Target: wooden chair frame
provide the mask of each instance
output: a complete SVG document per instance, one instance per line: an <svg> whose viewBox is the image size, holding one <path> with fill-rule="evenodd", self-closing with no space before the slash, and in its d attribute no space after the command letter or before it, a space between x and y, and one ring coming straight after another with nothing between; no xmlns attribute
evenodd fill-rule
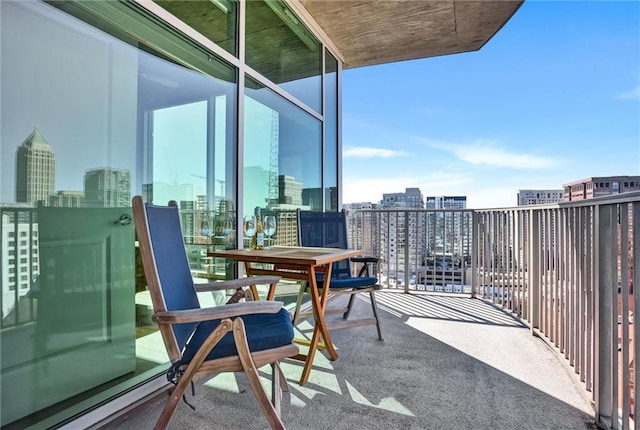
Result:
<svg viewBox="0 0 640 430"><path fill-rule="evenodd" d="M260 313L277 313L284 303L272 301L249 301L216 307L171 311L167 309L149 231L148 219L144 201L140 196L134 196L133 201L133 210L136 229L144 271L154 310L152 319L158 326L171 363L179 361L182 355L172 327L176 324L198 322L217 319L221 320L220 324L213 330L190 362L179 369L179 376L175 387L171 389L170 395L156 424L154 429L163 429L167 428L181 398L192 381L206 375L211 376L224 372L244 372L261 409L272 429L284 429L285 427L280 417L280 411L282 391L288 391L288 385L279 365L279 360L296 355L299 351L297 346L293 344L256 352L250 352L242 316ZM268 284L273 288L281 278L277 276L257 276L249 278L245 278L202 284L195 284L196 291L216 291ZM232 331L238 355L204 361L218 342L230 331ZM272 366L272 385L271 396L268 396L259 376L258 369L268 364Z"/></svg>
<svg viewBox="0 0 640 430"><path fill-rule="evenodd" d="M343 321L326 324L331 329L336 329L367 325L376 325L377 332L379 340L383 340L382 332L375 294L381 287L376 281L364 287L350 288L333 288L329 287L329 296L336 296L346 294L350 295L348 303L346 307L329 307L325 310L325 314L337 314L341 313L343 316ZM306 212L310 214L315 212L297 210L299 243L303 246L329 246L347 249L348 245L347 240L347 220L345 210L331 215L342 216L342 224L336 227L344 230L341 233L343 243L304 243L301 222L301 216ZM369 293L373 317L348 320L350 314L354 303L356 294L362 293ZM368 256L363 256L359 257L351 257L348 264L358 263L362 264L358 272L357 276L349 275L350 278L370 277L369 264L378 262L379 258ZM293 318L293 323L296 324L299 319L313 316L312 312L301 312L303 293L307 291L308 285L303 283L299 291Z"/></svg>

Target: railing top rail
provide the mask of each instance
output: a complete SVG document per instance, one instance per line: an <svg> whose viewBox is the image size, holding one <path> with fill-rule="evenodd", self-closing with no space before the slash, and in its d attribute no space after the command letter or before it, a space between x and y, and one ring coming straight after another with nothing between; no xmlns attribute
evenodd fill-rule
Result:
<svg viewBox="0 0 640 430"><path fill-rule="evenodd" d="M564 202L560 203L560 207L581 206L585 206L607 204L611 204L630 203L640 201L640 191L634 191L632 192L626 192L617 194L613 194L594 198L586 200L568 202Z"/></svg>
<svg viewBox="0 0 640 430"><path fill-rule="evenodd" d="M418 213L431 212L462 212L481 213L501 211L525 211L545 209L555 209L571 207L583 207L601 205L628 203L640 201L640 191L634 191L632 192L626 192L613 195L602 196L584 200L565 202L536 205L491 208L471 209L457 209L453 208L449 209L401 208L368 209L364 208L360 209L348 209L349 212L363 212L386 213L414 212Z"/></svg>
<svg viewBox="0 0 640 430"><path fill-rule="evenodd" d="M387 208L383 209L375 209L359 208L357 209L347 209L348 212L365 212L388 213L411 212L419 213L430 212L466 212L473 213L475 209L458 209L454 208L444 209L439 209L411 208L395 208L391 209Z"/></svg>

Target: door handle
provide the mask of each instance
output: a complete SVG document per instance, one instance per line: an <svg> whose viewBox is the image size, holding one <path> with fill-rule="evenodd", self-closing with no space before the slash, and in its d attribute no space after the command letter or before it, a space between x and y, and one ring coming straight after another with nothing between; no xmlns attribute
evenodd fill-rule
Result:
<svg viewBox="0 0 640 430"><path fill-rule="evenodd" d="M127 214L122 214L118 220L114 221L114 224L118 224L124 226L128 225L133 221L131 217Z"/></svg>

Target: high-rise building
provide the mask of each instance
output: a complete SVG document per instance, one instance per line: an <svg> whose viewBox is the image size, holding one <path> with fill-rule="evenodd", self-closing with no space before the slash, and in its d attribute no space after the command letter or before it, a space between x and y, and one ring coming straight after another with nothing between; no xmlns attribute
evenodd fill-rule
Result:
<svg viewBox="0 0 640 430"><path fill-rule="evenodd" d="M470 243L466 233L471 227L471 217L470 213L446 210L462 210L467 208L467 196L427 196L426 201L426 208L437 211L432 213L427 213L427 236L436 238L428 247L430 252L457 255L466 255L470 249Z"/></svg>
<svg viewBox="0 0 640 430"><path fill-rule="evenodd" d="M84 177L84 186L85 204L90 207L127 207L131 205L131 186L130 171L127 169L105 168L96 168L87 170Z"/></svg>
<svg viewBox="0 0 640 430"><path fill-rule="evenodd" d="M517 196L517 205L519 206L558 203L564 201L564 190L541 190L529 189L527 190L519 190Z"/></svg>
<svg viewBox="0 0 640 430"><path fill-rule="evenodd" d="M564 192L564 200L569 201L584 200L608 195L640 190L640 176L610 176L606 177L591 177L563 184Z"/></svg>
<svg viewBox="0 0 640 430"><path fill-rule="evenodd" d="M414 250L424 249L424 223L419 220L416 213L392 212L381 215L381 222L387 222L389 226L389 237L380 237L380 249L388 249L388 267L392 276L403 277L402 271L405 267L405 249L409 250L409 261L419 261L424 259L424 255L416 255ZM406 188L404 193L384 193L381 203L382 209L424 209L424 200L423 195L419 188Z"/></svg>
<svg viewBox="0 0 640 430"><path fill-rule="evenodd" d="M605 177L591 177L569 183L563 184L565 201L577 201L640 190L640 176L609 176ZM633 223L629 223L627 237L629 238L627 243L622 243L620 239L622 225L618 223L617 227L619 239L617 253L620 258L623 247L632 247L633 243L632 238L634 234L633 227ZM629 279L633 279L634 263L631 258L627 263L627 275ZM633 206L628 204L628 215L629 219L633 219ZM617 271L622 271L622 262L619 257Z"/></svg>
<svg viewBox="0 0 640 430"><path fill-rule="evenodd" d="M383 193L382 207L390 209L395 208L411 208L424 209L424 201L423 196L419 188L406 188L404 193Z"/></svg>
<svg viewBox="0 0 640 430"><path fill-rule="evenodd" d="M466 196L428 196L426 199L426 209L466 209L466 204L467 200Z"/></svg>
<svg viewBox="0 0 640 430"><path fill-rule="evenodd" d="M17 149L16 164L16 202L36 204L45 201L54 193L55 177L55 153L53 149L42 135L36 126L34 130Z"/></svg>

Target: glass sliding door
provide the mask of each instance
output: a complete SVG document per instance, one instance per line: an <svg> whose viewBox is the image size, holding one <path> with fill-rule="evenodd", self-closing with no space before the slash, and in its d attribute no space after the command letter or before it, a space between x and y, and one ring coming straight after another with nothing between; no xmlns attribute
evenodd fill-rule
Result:
<svg viewBox="0 0 640 430"><path fill-rule="evenodd" d="M121 216L130 219L131 175L135 170L137 74L118 71L136 69L137 57L135 50L44 4L32 2L1 2L2 56L2 156L1 177L2 225L2 320L0 336L1 426L47 408L53 410L102 384L125 377L136 369L135 336L133 224L117 222ZM9 251L5 238L18 238ZM3 294L13 289L17 294Z"/></svg>
<svg viewBox="0 0 640 430"><path fill-rule="evenodd" d="M1 103L0 194L0 256L2 317L0 327L0 426L23 428L45 420L52 425L99 404L167 370L167 358L157 329L150 319L150 306L136 251L130 204L133 194L144 194L150 201L165 204L171 199L180 203L195 278L212 270L201 250L215 239L215 226L232 211L236 190L236 69L139 9L135 3L111 2L62 2L56 3L30 2L0 2ZM204 303L216 301L209 294Z"/></svg>

